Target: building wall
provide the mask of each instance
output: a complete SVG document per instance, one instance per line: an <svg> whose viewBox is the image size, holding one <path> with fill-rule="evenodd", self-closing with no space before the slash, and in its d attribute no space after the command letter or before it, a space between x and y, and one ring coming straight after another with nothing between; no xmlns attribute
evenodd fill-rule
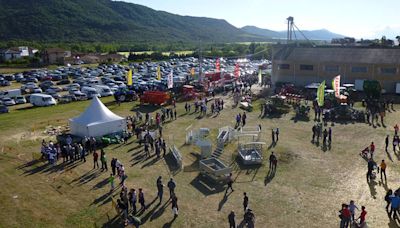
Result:
<svg viewBox="0 0 400 228"><path fill-rule="evenodd" d="M274 84L278 82L289 82L297 85L302 86L315 82L321 82L325 79L328 85L330 85L331 80L336 76L340 74L342 83L353 83L354 85L356 79L374 80L378 80L387 92L394 92L395 90L396 83L400 81L400 65L392 64L369 64L347 63L338 63L310 62L297 62L276 60L272 64L272 83ZM312 65L314 69L310 70L300 69L302 65ZM281 64L289 64L290 68L288 69L280 69ZM365 72L354 72L362 70L365 66ZM354 66L358 69L353 69Z"/></svg>

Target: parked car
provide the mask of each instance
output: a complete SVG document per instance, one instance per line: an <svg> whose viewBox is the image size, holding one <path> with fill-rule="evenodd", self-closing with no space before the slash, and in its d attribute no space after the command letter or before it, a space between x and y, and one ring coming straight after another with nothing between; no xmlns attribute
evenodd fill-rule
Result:
<svg viewBox="0 0 400 228"><path fill-rule="evenodd" d="M86 94L89 99L91 99L95 97L101 97L100 93L94 88L92 87L88 87L84 86L86 87L82 87L81 91Z"/></svg>
<svg viewBox="0 0 400 228"><path fill-rule="evenodd" d="M12 98L6 97L2 99L2 101L3 105L10 106L12 106L16 104L14 100Z"/></svg>
<svg viewBox="0 0 400 228"><path fill-rule="evenodd" d="M16 104L25 104L27 102L24 96L16 96L18 97L14 97L16 98L14 99Z"/></svg>
<svg viewBox="0 0 400 228"><path fill-rule="evenodd" d="M57 85L64 85L69 84L72 82L68 79L62 79L61 81L57 82Z"/></svg>
<svg viewBox="0 0 400 228"><path fill-rule="evenodd" d="M4 106L5 105L0 105L0 113L8 113L9 111L8 107Z"/></svg>
<svg viewBox="0 0 400 228"><path fill-rule="evenodd" d="M86 94L81 92L82 91L77 90L79 91L74 92L73 94L76 98L76 100L80 101L85 100L89 99L88 98Z"/></svg>
<svg viewBox="0 0 400 228"><path fill-rule="evenodd" d="M1 80L0 82L0 86L5 86L3 87L7 86L10 86L11 84L11 82L7 80Z"/></svg>

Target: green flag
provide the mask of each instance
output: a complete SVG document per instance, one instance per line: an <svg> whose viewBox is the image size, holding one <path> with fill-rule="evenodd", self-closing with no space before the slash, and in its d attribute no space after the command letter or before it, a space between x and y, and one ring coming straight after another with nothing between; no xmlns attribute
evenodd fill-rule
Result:
<svg viewBox="0 0 400 228"><path fill-rule="evenodd" d="M317 93L317 101L319 106L322 107L324 104L324 97L325 83L325 79L320 85L318 88Z"/></svg>

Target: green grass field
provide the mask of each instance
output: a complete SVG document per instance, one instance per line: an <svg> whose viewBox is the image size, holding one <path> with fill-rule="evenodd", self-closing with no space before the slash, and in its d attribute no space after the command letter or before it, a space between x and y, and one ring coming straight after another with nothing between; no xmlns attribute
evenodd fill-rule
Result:
<svg viewBox="0 0 400 228"><path fill-rule="evenodd" d="M177 181L177 195L179 199L179 216L174 222L170 204L154 202L140 217L145 221L144 227L227 227L227 215L231 210L235 210L238 224L243 217L242 204L242 195L245 190L249 194L249 206L256 214L256 227L339 227L338 211L342 203L355 199L357 206L365 205L368 212L367 219L369 227L397 227L398 222L389 220L384 208L385 204L383 198L387 188L399 188L399 164L400 156L384 152L384 138L386 134L392 134L393 126L399 119L399 111L388 113L385 121L386 127L375 127L359 123L328 124L333 128L333 144L331 150L325 151L311 143L311 128L315 121L293 121L293 111L281 117L260 119L257 101L255 110L248 114L248 126L262 125L262 138L267 144L263 153L265 161L261 167L244 167L236 162L236 153L237 141L233 141L225 147L221 160L233 168L234 192L224 198L224 188L216 185L199 176L198 165L199 147L184 145L185 129L207 127L211 129L210 139L215 149L218 127L234 126L234 116L244 110L229 107L231 97L223 97L227 106L217 118L207 117L198 120L194 114L184 115L184 104L179 103L177 109L179 119L165 124L164 135L168 145L174 144L182 151L184 167L182 171L176 172L171 170L170 160L142 159L143 152L133 137L127 144L108 146L105 150L109 161L116 156L125 165L128 177L126 185L130 188L144 188L147 203L151 203L156 196L156 178L161 175L165 185L170 176ZM91 157L87 157L87 163L78 162L58 170L48 169L43 162L32 163L32 152L40 152L40 143L43 138L48 139L53 138L43 133L47 126L65 126L71 117L77 116L88 106L90 101L86 101L50 107L14 109L11 113L0 115L0 181L2 185L0 193L0 227L122 227L112 206L106 179L110 173L94 170ZM376 160L386 159L388 166L387 172L388 176L387 185L377 180L374 184L367 184L365 177L367 163L357 154L372 141L376 144ZM119 106L114 103L112 98L101 98L110 110L122 116L133 115L133 111L140 107L135 103L124 103ZM278 156L278 168L275 176L268 176L268 158L272 150ZM271 128L280 128L280 138L276 147L271 147ZM119 189L113 195L118 198ZM166 188L164 197L169 196ZM156 111L148 107L146 111Z"/></svg>

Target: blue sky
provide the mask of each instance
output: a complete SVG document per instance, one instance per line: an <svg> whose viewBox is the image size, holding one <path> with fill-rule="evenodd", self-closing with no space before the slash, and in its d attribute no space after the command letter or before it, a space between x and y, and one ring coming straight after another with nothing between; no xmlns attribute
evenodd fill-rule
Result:
<svg viewBox="0 0 400 228"><path fill-rule="evenodd" d="M144 5L157 10L161 10L181 15L200 16L224 19L235 26L240 27L247 25L254 25L258 27L276 30L285 30L285 19L289 16L293 16L298 27L303 30L308 30L325 28L333 32L358 38L379 38L384 35L389 38L393 38L397 35L400 35L400 0L336 0L332 1L326 0L288 0L284 1L274 0L199 0L195 1L183 0L125 0L125 1Z"/></svg>

